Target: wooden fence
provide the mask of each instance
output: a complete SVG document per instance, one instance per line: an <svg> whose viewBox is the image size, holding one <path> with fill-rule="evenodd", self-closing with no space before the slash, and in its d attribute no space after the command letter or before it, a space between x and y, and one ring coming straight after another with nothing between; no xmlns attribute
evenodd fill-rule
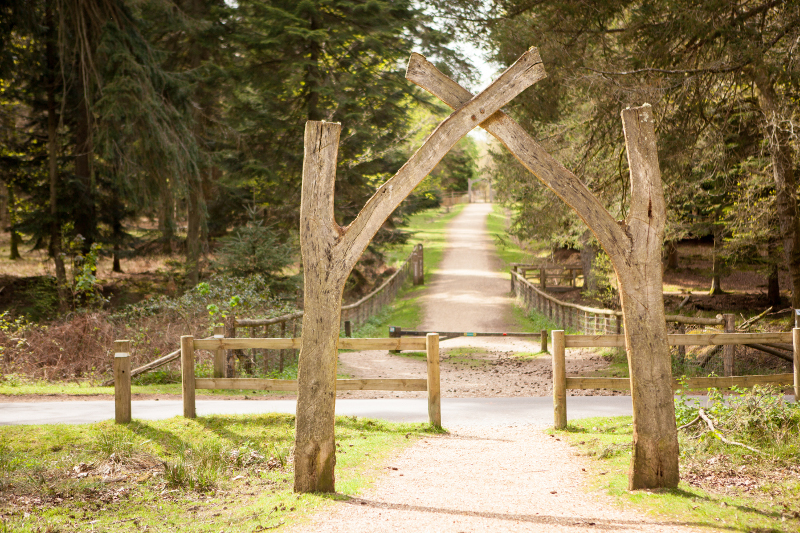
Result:
<svg viewBox="0 0 800 533"><path fill-rule="evenodd" d="M538 287L524 277L521 271L511 270L511 288L522 305L529 312L535 309L563 328L568 328L586 335L620 335L624 332L622 311L594 308L579 305L561 301ZM734 333L736 324L724 316L717 318L699 318L676 315L666 315L666 320L680 325L699 325L724 326L726 333Z"/></svg>
<svg viewBox="0 0 800 533"><path fill-rule="evenodd" d="M746 388L758 385L793 386L796 401L800 400L800 328L794 328L792 332L780 333L730 333L708 334L668 334L669 345L674 346L746 345L757 343L792 343L794 356L793 373L769 375L711 377L686 378L682 384L675 379L673 389L687 389L691 390L713 388L723 389L734 387ZM625 339L623 335L565 335L564 330L553 330L552 335L554 420L556 429L563 429L567 425L566 404L566 389L595 389L630 390L630 378L625 378L566 376L565 355L566 348L609 347L625 347Z"/></svg>
<svg viewBox="0 0 800 533"><path fill-rule="evenodd" d="M193 336L181 336L181 356L183 410L186 418L196 418L195 391L199 389L242 390L297 391L297 380L260 379L256 378L197 378L195 374L195 350L206 350L214 353L215 367L222 365L225 351L241 349L301 349L302 338L233 338L215 337L195 340ZM361 339L339 338L339 349L375 350L425 350L427 355L427 378L377 379L337 379L336 390L406 391L428 391L428 411L430 423L441 428L441 408L439 350L439 335L431 332L424 338L381 338ZM123 370L130 368L129 353L119 351L115 356L115 422L126 423L131 421L131 386L130 373ZM115 341L115 349L126 350L129 346L128 341ZM117 371L118 365L122 370Z"/></svg>
<svg viewBox="0 0 800 533"><path fill-rule="evenodd" d="M524 278L533 282L538 282L538 286L543 290L550 288L574 288L578 286L578 277L583 275L583 269L581 265L551 265L543 264L511 263L510 268L512 272L517 272Z"/></svg>

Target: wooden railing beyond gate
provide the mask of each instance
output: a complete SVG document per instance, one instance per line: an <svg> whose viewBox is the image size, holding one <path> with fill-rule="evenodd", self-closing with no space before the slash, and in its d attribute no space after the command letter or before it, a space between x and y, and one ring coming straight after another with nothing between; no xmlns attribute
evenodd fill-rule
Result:
<svg viewBox="0 0 800 533"><path fill-rule="evenodd" d="M794 328L792 332L770 333L669 334L668 341L671 346L747 345L757 343L792 343L794 356L793 373L765 375L687 378L681 381L675 380L672 387L676 390L680 389L693 390L715 388L722 389L734 387L745 388L757 385L794 386L795 401L800 401L800 328ZM567 425L566 389L595 389L630 390L630 378L625 378L566 376L565 348L625 347L625 339L623 335L565 335L564 330L553 330L552 335L554 420L556 429L563 429Z"/></svg>

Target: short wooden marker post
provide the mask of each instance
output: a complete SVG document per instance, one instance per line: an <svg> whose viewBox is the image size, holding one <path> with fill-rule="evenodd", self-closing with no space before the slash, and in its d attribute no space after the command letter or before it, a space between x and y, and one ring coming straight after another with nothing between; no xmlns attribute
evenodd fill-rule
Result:
<svg viewBox="0 0 800 533"><path fill-rule="evenodd" d="M392 338L401 338L402 336L402 327L392 326L389 329L389 337ZM389 352L394 354L399 353L402 351L400 350L389 350Z"/></svg>
<svg viewBox="0 0 800 533"><path fill-rule="evenodd" d="M114 357L113 368L115 392L115 423L122 424L131 422L131 383L130 340L118 340L114 342Z"/></svg>
<svg viewBox="0 0 800 533"><path fill-rule="evenodd" d="M439 333L428 333L426 337L427 367L427 380L429 420L431 425L438 428L442 427L441 416L440 372L439 353Z"/></svg>
<svg viewBox="0 0 800 533"><path fill-rule="evenodd" d="M352 337L352 328L351 321L349 320L345 320L344 322L344 326L345 336L349 338Z"/></svg>
<svg viewBox="0 0 800 533"><path fill-rule="evenodd" d="M548 349L548 333L546 329L542 329L544 330L541 330L541 352L547 353Z"/></svg>
<svg viewBox="0 0 800 533"><path fill-rule="evenodd" d="M792 329L793 337L793 362L794 384L794 388L795 402L800 402L800 328L796 327Z"/></svg>
<svg viewBox="0 0 800 533"><path fill-rule="evenodd" d="M213 378L222 378L226 377L225 350L221 348L214 351L214 359ZM225 326L214 326L214 338L223 340L225 332Z"/></svg>
<svg viewBox="0 0 800 533"><path fill-rule="evenodd" d="M563 429L567 426L566 391L565 349L565 332L562 330L552 330L553 372L553 390L554 412L554 429Z"/></svg>
<svg viewBox="0 0 800 533"><path fill-rule="evenodd" d="M181 336L181 353L182 385L183 413L185 418L196 418L195 397L194 341L193 336Z"/></svg>
<svg viewBox="0 0 800 533"><path fill-rule="evenodd" d="M723 348L723 366L724 376L734 376L734 371L735 344L726 344ZM725 333L735 333L735 314L723 314Z"/></svg>

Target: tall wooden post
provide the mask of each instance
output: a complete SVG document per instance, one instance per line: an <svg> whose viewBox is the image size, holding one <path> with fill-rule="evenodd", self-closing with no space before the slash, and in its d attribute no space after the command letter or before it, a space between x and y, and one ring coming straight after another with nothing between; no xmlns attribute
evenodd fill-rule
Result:
<svg viewBox="0 0 800 533"><path fill-rule="evenodd" d="M541 352L545 352L545 354L548 350L548 332L546 329L542 329L544 330L541 330Z"/></svg>
<svg viewBox="0 0 800 533"><path fill-rule="evenodd" d="M195 395L195 370L194 347L193 336L181 336L181 343L182 392L183 406L183 413L185 418L196 418Z"/></svg>
<svg viewBox="0 0 800 533"><path fill-rule="evenodd" d="M554 413L554 425L555 429L565 429L567 424L566 385L565 352L565 332L562 330L552 330L553 357L552 361L553 373L553 391Z"/></svg>
<svg viewBox="0 0 800 533"><path fill-rule="evenodd" d="M226 377L225 350L221 348L214 351L214 355L213 378L222 378ZM219 325L221 326L214 326L214 337L219 339L224 338L225 330L225 326Z"/></svg>
<svg viewBox="0 0 800 533"><path fill-rule="evenodd" d="M426 337L427 373L428 407L430 425L438 428L442 427L441 414L440 371L439 356L439 337L438 333L428 333Z"/></svg>
<svg viewBox="0 0 800 533"><path fill-rule="evenodd" d="M118 340L114 342L114 361L113 366L115 393L115 423L120 424L129 423L131 420L131 385L130 340Z"/></svg>
<svg viewBox="0 0 800 533"><path fill-rule="evenodd" d="M726 344L723 348L723 368L725 376L734 376L734 371L735 346L734 344ZM735 325L735 314L723 314L724 324L724 329L726 333L735 333L736 330Z"/></svg>

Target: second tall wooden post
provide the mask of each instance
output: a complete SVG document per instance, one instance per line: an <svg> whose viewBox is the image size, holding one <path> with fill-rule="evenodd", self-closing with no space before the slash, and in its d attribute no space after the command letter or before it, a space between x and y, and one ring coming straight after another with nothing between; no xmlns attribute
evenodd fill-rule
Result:
<svg viewBox="0 0 800 533"><path fill-rule="evenodd" d="M189 418L196 418L195 399L195 380L194 357L194 347L193 336L181 336L181 352L182 386L183 410L184 417Z"/></svg>
<svg viewBox="0 0 800 533"><path fill-rule="evenodd" d="M562 330L552 330L552 336L553 370L553 390L554 412L554 425L555 429L564 429L567 425L566 390L565 351L565 332Z"/></svg>
<svg viewBox="0 0 800 533"><path fill-rule="evenodd" d="M430 423L433 427L441 428L442 424L441 419L440 369L439 358L439 337L438 333L428 333L426 337L427 367L428 410Z"/></svg>
<svg viewBox="0 0 800 533"><path fill-rule="evenodd" d="M115 392L115 423L119 424L131 422L131 381L130 344L130 340L118 340L114 342L114 357L113 368Z"/></svg>

